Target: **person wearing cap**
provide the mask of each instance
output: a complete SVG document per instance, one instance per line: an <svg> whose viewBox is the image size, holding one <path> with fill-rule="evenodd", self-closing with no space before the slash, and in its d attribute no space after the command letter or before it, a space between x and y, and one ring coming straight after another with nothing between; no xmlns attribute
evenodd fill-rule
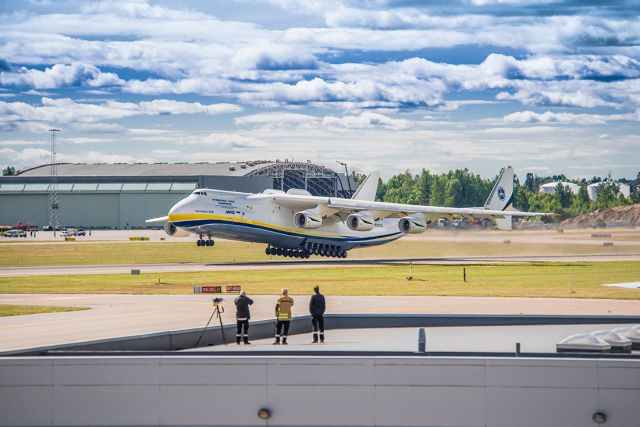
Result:
<svg viewBox="0 0 640 427"><path fill-rule="evenodd" d="M253 304L253 300L247 296L245 291L242 291L241 293L234 301L236 308L237 331L236 336L236 341L239 346L241 339L243 340L244 344L250 344L248 336L250 313L249 306Z"/></svg>
<svg viewBox="0 0 640 427"><path fill-rule="evenodd" d="M282 337L282 344L287 346L287 337L291 319L292 317L291 312L291 308L294 304L294 300L288 296L288 290L284 287L281 291L281 295L277 301L275 306L276 326L275 342L272 344L276 345L280 344Z"/></svg>
<svg viewBox="0 0 640 427"><path fill-rule="evenodd" d="M323 317L325 310L325 299L319 290L319 286L314 286L314 294L310 300L309 309L312 320L313 334L313 343L318 343L318 337L323 344L324 341L324 321Z"/></svg>

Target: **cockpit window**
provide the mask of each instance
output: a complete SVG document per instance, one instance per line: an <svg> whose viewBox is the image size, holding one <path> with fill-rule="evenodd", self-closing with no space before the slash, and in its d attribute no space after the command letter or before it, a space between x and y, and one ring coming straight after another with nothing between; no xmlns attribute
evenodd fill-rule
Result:
<svg viewBox="0 0 640 427"><path fill-rule="evenodd" d="M196 195L203 196L207 196L207 193L203 191L194 191L193 194Z"/></svg>

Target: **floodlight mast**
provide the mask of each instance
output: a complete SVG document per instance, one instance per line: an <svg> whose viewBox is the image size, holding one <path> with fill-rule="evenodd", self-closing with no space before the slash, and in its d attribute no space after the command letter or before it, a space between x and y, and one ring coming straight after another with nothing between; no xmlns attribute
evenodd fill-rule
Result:
<svg viewBox="0 0 640 427"><path fill-rule="evenodd" d="M349 189L349 196L350 198L353 194L353 191L350 184L350 179L346 163L339 161L336 160L337 163L345 167L345 173Z"/></svg>
<svg viewBox="0 0 640 427"><path fill-rule="evenodd" d="M48 200L48 215L49 225L53 231L60 227L59 212L59 201L57 177L56 143L58 129L49 129L51 141L51 154L50 177Z"/></svg>

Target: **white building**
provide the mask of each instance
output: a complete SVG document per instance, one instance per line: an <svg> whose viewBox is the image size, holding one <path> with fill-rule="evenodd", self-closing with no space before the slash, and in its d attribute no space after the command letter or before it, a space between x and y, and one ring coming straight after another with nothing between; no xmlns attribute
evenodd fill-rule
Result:
<svg viewBox="0 0 640 427"><path fill-rule="evenodd" d="M588 194L590 200L598 200L598 194L602 185L605 183L599 181L598 183L594 183L587 186L587 190ZM626 184L620 183L616 183L619 187L619 193L623 195L626 199L630 197L630 186Z"/></svg>
<svg viewBox="0 0 640 427"><path fill-rule="evenodd" d="M550 194L555 194L556 189L559 182L549 182L551 183L544 184L540 186L539 192ZM573 194L577 194L579 190L579 185L569 182L561 182L565 189Z"/></svg>

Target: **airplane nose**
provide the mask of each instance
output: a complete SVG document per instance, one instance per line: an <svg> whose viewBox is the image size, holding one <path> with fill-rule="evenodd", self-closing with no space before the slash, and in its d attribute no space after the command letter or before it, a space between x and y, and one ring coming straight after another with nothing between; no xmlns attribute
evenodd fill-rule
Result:
<svg viewBox="0 0 640 427"><path fill-rule="evenodd" d="M169 211L169 215L175 214L184 213L186 207L190 202L189 198L185 198L176 203Z"/></svg>

